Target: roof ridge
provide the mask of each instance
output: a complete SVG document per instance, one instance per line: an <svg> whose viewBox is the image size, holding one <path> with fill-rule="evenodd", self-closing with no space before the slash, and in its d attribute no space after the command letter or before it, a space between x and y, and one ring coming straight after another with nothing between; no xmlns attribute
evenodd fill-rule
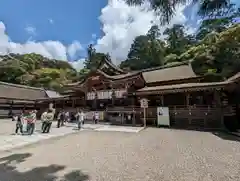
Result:
<svg viewBox="0 0 240 181"><path fill-rule="evenodd" d="M33 87L19 84L15 84L6 82L0 81L0 84L7 85L15 87L24 88L36 90L40 90L45 91L45 89L43 88Z"/></svg>
<svg viewBox="0 0 240 181"><path fill-rule="evenodd" d="M103 67L104 63L105 63L110 67L113 69L115 69L118 73L123 74L125 73L125 71L118 67L118 66L111 62L105 57L106 58L103 58L100 62L98 67L96 68L101 70Z"/></svg>
<svg viewBox="0 0 240 181"><path fill-rule="evenodd" d="M123 73L125 72L119 67L113 63L111 62L107 59L104 60L108 63L106 64L110 64L108 65L112 66L112 68L114 68L120 72Z"/></svg>

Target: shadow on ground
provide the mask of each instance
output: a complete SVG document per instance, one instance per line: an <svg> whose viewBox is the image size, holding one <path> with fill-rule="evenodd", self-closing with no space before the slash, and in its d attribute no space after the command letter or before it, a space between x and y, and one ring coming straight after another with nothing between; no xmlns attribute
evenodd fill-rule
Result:
<svg viewBox="0 0 240 181"><path fill-rule="evenodd" d="M65 166L59 165L51 165L44 167L37 167L25 172L19 172L16 168L17 165L27 160L27 158L33 155L29 153L25 153L21 154L14 154L6 157L0 158L0 180L3 181L15 181L13 180L20 181L25 181L29 180L40 181L58 181L56 180L65 181L85 181L89 179L89 175L83 174L80 170L76 170L64 175L63 177L59 178L54 175L58 172L65 169Z"/></svg>
<svg viewBox="0 0 240 181"><path fill-rule="evenodd" d="M212 132L212 134L222 139L232 141L240 142L240 137L238 136L233 135L230 133L222 132L218 131L220 132Z"/></svg>
<svg viewBox="0 0 240 181"><path fill-rule="evenodd" d="M188 128L190 129L182 128L170 128L172 130L187 131L191 131L204 132L211 133L216 136L220 138L225 140L232 141L240 142L240 137L232 134L232 133L225 131L220 131L222 130L217 131L213 129L202 129L198 128L200 129ZM169 128L161 127L161 129L169 129Z"/></svg>

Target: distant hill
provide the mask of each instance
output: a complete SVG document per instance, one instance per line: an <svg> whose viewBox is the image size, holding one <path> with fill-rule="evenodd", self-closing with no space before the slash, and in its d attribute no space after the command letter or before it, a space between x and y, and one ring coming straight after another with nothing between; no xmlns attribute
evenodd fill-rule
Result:
<svg viewBox="0 0 240 181"><path fill-rule="evenodd" d="M67 83L71 82L77 79L78 73L68 62L54 59L49 59L38 54L30 53L32 54L23 54L25 55L13 54L0 56L0 81L8 82L11 83L27 85L37 87L41 87L52 90L60 91L63 89L63 85Z"/></svg>

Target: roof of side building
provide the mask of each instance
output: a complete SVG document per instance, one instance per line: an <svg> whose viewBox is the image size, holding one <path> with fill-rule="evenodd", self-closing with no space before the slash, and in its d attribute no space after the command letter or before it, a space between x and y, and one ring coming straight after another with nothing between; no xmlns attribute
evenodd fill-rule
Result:
<svg viewBox="0 0 240 181"><path fill-rule="evenodd" d="M39 88L22 85L9 83L4 82L0 82L0 96L3 100L3 98L10 99L28 100L35 100L43 98L47 98L48 96L43 88Z"/></svg>

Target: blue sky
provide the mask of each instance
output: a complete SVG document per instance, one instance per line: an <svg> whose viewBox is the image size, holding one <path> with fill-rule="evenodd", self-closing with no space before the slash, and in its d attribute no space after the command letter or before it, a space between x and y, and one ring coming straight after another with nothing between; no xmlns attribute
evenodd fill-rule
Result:
<svg viewBox="0 0 240 181"><path fill-rule="evenodd" d="M148 6L144 5L141 7L131 7L127 5L122 1L118 0L73 0L69 1L63 0L2 0L1 4L0 19L0 54L5 54L9 52L24 54L33 52L41 54L49 58L52 58L71 61L74 67L79 68L83 67L83 60L86 54L87 44L94 43L97 51L101 52L108 53L112 56L113 62L117 64L126 58L129 49L135 37L146 33L152 25L153 22L159 25L159 20L152 11L148 11ZM181 6L176 9L176 14L168 26L176 24L183 24L187 26L190 32L194 32L197 26L198 19L196 15L197 6L189 6ZM167 26L159 26L162 32ZM240 0L234 0L240 4Z"/></svg>
<svg viewBox="0 0 240 181"><path fill-rule="evenodd" d="M2 1L1 4L0 18L5 24L7 28L7 32L11 37L12 41L23 43L29 38L29 33L24 29L27 27L32 27L37 31L33 35L34 40L38 41L49 40L61 40L61 42L65 44L69 44L75 40L80 40L84 44L88 44L91 39L92 34L100 35L100 23L98 19L101 9L107 4L107 0L73 0L69 1L63 0L8 0L6 1Z"/></svg>

